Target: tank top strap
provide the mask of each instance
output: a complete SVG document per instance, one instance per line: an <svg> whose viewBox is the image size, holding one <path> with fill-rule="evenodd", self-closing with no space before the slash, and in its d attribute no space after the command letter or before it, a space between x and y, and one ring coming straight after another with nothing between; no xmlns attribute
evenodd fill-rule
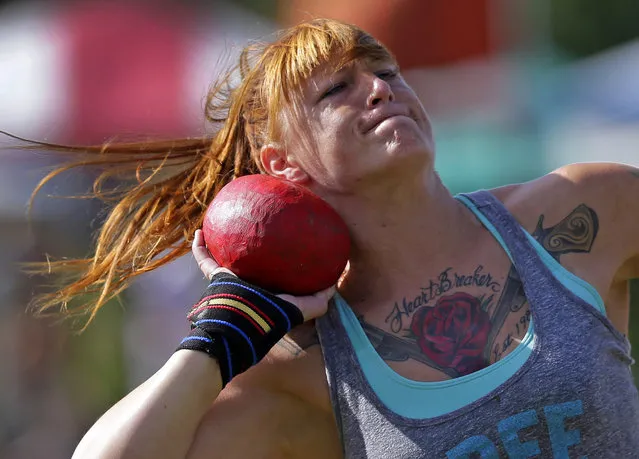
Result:
<svg viewBox="0 0 639 459"><path fill-rule="evenodd" d="M492 194L484 189L471 193L463 193L459 195L459 199L468 201L474 205L469 207L503 247L510 258L521 281L535 320L539 324L535 315L542 315L540 309L556 307L558 296L568 293L541 259L536 249L532 244L525 230L499 200ZM541 329L536 325L537 333L542 333ZM547 289L539 287L547 285ZM554 301L547 301L550 297Z"/></svg>

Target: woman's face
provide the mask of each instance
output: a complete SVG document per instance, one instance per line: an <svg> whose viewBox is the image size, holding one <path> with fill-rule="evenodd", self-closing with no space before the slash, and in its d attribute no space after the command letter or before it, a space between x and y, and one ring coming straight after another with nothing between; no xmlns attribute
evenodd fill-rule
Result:
<svg viewBox="0 0 639 459"><path fill-rule="evenodd" d="M290 127L284 134L288 151L293 153L304 170L318 187L338 192L350 192L369 183L378 183L388 180L396 180L408 174L420 173L426 164L432 164L434 147L431 126L424 108L416 95L399 74L395 62L356 61L335 73L327 65L319 69L308 82L303 92L301 131ZM310 137L310 142L302 141Z"/></svg>

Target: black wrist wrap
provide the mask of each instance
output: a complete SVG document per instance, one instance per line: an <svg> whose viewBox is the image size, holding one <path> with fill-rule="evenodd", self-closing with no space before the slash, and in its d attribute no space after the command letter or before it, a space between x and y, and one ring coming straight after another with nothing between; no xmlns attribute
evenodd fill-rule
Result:
<svg viewBox="0 0 639 459"><path fill-rule="evenodd" d="M235 376L259 362L268 352L289 330L303 322L303 315L296 306L260 288L227 273L220 273L214 276L199 302L194 305L187 317L191 322L191 333L179 344L178 349L187 349L205 352L218 360L224 386Z"/></svg>

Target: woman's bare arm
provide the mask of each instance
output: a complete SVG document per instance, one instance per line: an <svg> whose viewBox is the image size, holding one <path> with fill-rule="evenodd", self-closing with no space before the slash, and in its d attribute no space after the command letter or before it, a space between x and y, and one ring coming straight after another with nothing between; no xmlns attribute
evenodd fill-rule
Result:
<svg viewBox="0 0 639 459"><path fill-rule="evenodd" d="M222 393L223 379L217 359L197 350L182 349L174 353L159 371L106 412L85 435L76 449L73 459L177 458L200 457L201 453L192 453L202 442L202 423L205 427L212 418L225 427L214 429L204 428L207 437L220 439L207 453L206 458L235 457L249 444L263 452L278 448L279 424L272 421L288 418L281 413L300 411L305 406L276 388L267 389L262 379L246 374L233 379ZM334 287L312 295L303 297L279 296L297 307L306 321L325 314ZM201 232L197 230L193 244L193 254L201 270L209 277L222 270L207 252ZM225 435L242 438L243 443L221 441ZM242 410L227 409L231 406L241 406ZM283 406L292 401L291 410Z"/></svg>
<svg viewBox="0 0 639 459"><path fill-rule="evenodd" d="M200 352L181 350L172 355L159 371L106 412L90 429L79 444L72 459L129 458L185 458L201 420L221 391L222 385L219 368L216 360Z"/></svg>

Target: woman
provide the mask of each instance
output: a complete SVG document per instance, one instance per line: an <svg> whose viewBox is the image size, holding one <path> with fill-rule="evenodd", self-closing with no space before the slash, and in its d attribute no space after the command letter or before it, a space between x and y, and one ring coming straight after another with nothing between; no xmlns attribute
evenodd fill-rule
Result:
<svg viewBox="0 0 639 459"><path fill-rule="evenodd" d="M628 317L628 279L639 276L639 170L618 164L573 164L531 182L453 198L434 171L434 142L425 109L402 78L390 53L362 30L330 20L316 20L287 30L273 43L243 55L239 85L224 93L230 76L210 92L208 117L222 125L213 139L161 145L105 147L101 156L85 155L81 164L118 164L123 171L138 171L137 182L119 196L98 240L95 258L53 266L57 269L76 268L81 274L77 281L40 303L43 311L86 290L101 292L96 304L74 312L94 314L107 298L125 288L128 280L184 253L191 234L194 258L212 283L189 316L194 328L159 371L113 407L91 428L78 446L74 458L343 457L397 458L434 457L630 457L639 451L639 398L629 370ZM349 226L353 246L348 269L337 287L307 297L273 296L219 269L205 248L199 230L206 204L232 177L260 172L304 185L330 203ZM216 308L213 298L237 297L247 314Z"/></svg>

